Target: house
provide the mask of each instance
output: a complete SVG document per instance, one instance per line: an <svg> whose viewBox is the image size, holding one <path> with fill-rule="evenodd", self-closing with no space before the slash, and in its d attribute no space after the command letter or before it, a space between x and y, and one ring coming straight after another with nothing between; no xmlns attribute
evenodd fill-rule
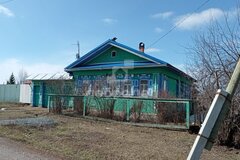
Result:
<svg viewBox="0 0 240 160"><path fill-rule="evenodd" d="M139 43L139 50L137 50L117 42L115 37L106 41L95 48L65 68L69 76L58 74L53 75L49 74L41 74L29 78L32 83L32 105L46 107L50 109L64 105L67 109L71 108L84 116L97 116L105 118L118 119L126 121L141 122L149 122L161 124L171 127L173 123L179 128L189 128L190 121L189 118L191 110L191 86L194 80L188 75L175 67L164 61L154 57L144 52L145 47L143 42Z"/></svg>
<svg viewBox="0 0 240 160"><path fill-rule="evenodd" d="M134 49L118 42L117 42L115 37L106 41L95 48L65 68L66 72L73 76L78 94L83 95L105 96L118 97L127 97L172 98L191 98L190 87L194 79L182 71L168 63L144 52L144 43L139 43L139 50Z"/></svg>

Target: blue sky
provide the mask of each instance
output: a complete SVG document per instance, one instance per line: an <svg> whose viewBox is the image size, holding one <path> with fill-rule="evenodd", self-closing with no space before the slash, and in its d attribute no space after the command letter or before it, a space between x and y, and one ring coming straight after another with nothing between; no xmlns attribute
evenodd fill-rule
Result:
<svg viewBox="0 0 240 160"><path fill-rule="evenodd" d="M5 82L9 77L12 71L17 76L20 69L26 70L28 74L37 73L48 73L60 71L69 64L75 60L76 46L72 45L78 40L80 42L81 56L111 37L118 37L117 41L134 48L138 48L138 43L143 41L147 48L146 53L150 54L171 64L184 70L184 65L188 61L185 47L192 45L192 38L197 33L205 29L212 19L222 20L224 16L224 12L231 14L236 11L237 0L211 0L194 14L193 11L206 1L194 0L161 0L157 1L143 0L54 0L14 0L5 4L1 4L4 0L0 0L0 65L1 71L0 83ZM152 46L148 46L164 34L173 26L182 21L182 19L192 15L169 34Z"/></svg>

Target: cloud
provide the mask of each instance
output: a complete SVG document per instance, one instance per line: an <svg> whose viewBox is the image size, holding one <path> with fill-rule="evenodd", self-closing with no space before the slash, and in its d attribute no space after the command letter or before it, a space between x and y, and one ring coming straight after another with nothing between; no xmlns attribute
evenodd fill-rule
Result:
<svg viewBox="0 0 240 160"><path fill-rule="evenodd" d="M15 16L13 12L9 9L1 5L0 6L0 14L2 14L9 17L14 17Z"/></svg>
<svg viewBox="0 0 240 160"><path fill-rule="evenodd" d="M149 53L153 53L160 52L160 49L156 48L149 48L144 50L146 51L144 52Z"/></svg>
<svg viewBox="0 0 240 160"><path fill-rule="evenodd" d="M182 15L177 17L174 21L175 25L180 29L187 30L195 29L201 26L205 25L209 23L213 20L217 20L223 17L224 15L224 11L220 9L216 8L211 8L209 9L208 9L198 13L188 14Z"/></svg>
<svg viewBox="0 0 240 160"><path fill-rule="evenodd" d="M13 59L7 59L3 60L0 64L1 72L0 80L0 84L5 83L9 78L11 74L12 73L13 73L16 79L17 81L18 79L18 74L21 69L25 70L29 75L39 73L50 73L63 72L64 66L52 64L44 63L28 64L21 61L17 59L11 58Z"/></svg>
<svg viewBox="0 0 240 160"><path fill-rule="evenodd" d="M170 11L166 12L157 13L152 15L151 14L151 18L160 19L166 19L173 15L174 13Z"/></svg>
<svg viewBox="0 0 240 160"><path fill-rule="evenodd" d="M157 33L160 33L164 30L162 28L158 27L157 27L153 30Z"/></svg>
<svg viewBox="0 0 240 160"><path fill-rule="evenodd" d="M118 22L118 20L110 18L105 18L101 20L106 24L113 24L117 22Z"/></svg>

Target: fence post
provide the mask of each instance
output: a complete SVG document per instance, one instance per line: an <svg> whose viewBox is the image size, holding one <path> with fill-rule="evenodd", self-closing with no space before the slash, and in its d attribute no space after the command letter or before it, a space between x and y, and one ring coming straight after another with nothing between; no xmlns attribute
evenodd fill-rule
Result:
<svg viewBox="0 0 240 160"><path fill-rule="evenodd" d="M86 99L84 95L83 98L83 116L86 116Z"/></svg>
<svg viewBox="0 0 240 160"><path fill-rule="evenodd" d="M49 94L48 96L48 100L47 104L48 112L50 112L50 100L51 96Z"/></svg>
<svg viewBox="0 0 240 160"><path fill-rule="evenodd" d="M130 117L130 108L131 102L130 104L131 101L126 99L127 101L127 116L126 120L129 121Z"/></svg>
<svg viewBox="0 0 240 160"><path fill-rule="evenodd" d="M190 106L189 101L187 101L186 106L186 126L188 130L190 126Z"/></svg>

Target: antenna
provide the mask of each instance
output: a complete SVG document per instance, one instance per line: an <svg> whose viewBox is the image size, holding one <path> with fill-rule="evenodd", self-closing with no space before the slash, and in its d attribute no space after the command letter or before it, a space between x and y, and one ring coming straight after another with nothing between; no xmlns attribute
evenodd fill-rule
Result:
<svg viewBox="0 0 240 160"><path fill-rule="evenodd" d="M76 59L79 59L80 57L80 45L78 40L77 43L78 44L74 44L72 45L77 45L77 48Z"/></svg>

